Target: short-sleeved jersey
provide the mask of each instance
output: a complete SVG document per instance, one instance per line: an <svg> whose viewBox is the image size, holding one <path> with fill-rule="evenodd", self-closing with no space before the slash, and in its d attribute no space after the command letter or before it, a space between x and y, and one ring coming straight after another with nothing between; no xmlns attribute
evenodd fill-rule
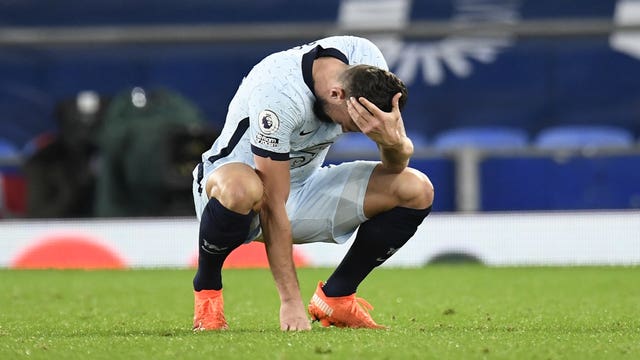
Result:
<svg viewBox="0 0 640 360"><path fill-rule="evenodd" d="M333 36L270 55L258 63L243 80L230 104L223 130L211 148L203 154L204 172L205 174L223 164L231 162L243 162L255 168L253 156L269 157L275 160L290 161L291 177L292 183L303 181L317 168L321 166L330 146L342 133L341 126L335 123L323 122L315 114L313 109L316 98L314 92L312 73L313 61L319 57L330 56L336 58L349 65L368 64L387 70L387 64L380 50L370 41L362 38L350 36Z"/></svg>

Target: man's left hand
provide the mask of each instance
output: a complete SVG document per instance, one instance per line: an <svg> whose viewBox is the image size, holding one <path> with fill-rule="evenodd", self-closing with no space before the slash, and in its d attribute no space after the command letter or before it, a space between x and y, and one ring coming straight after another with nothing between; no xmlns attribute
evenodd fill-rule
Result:
<svg viewBox="0 0 640 360"><path fill-rule="evenodd" d="M354 122L363 133L379 145L385 147L393 147L402 145L406 138L406 134L399 107L399 100L402 94L398 92L392 99L392 107L391 112L384 112L364 97L356 98L351 97L347 103L348 112Z"/></svg>

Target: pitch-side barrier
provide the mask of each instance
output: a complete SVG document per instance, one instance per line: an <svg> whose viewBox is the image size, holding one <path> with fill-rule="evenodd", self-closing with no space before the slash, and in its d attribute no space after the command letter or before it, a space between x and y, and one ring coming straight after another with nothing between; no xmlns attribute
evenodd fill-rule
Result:
<svg viewBox="0 0 640 360"><path fill-rule="evenodd" d="M475 261L492 266L515 266L640 265L640 210L624 211L538 212L488 213L435 213L428 217L411 240L383 265L389 267L417 267L441 261ZM186 268L195 266L197 259L197 244L198 224L195 218L158 218L154 219L36 220L5 220L0 223L0 268ZM346 244L340 245L323 243L296 245L294 253L297 266L319 267L336 266L350 246L352 239ZM237 249L228 260L227 267L267 267L263 244L253 243Z"/></svg>

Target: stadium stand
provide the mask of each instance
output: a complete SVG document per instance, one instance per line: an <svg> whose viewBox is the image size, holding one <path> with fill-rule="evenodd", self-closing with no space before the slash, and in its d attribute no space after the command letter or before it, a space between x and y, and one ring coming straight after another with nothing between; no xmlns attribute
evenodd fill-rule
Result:
<svg viewBox="0 0 640 360"><path fill-rule="evenodd" d="M403 52L401 57L390 56L391 69L401 73L410 86L410 98L405 113L408 129L429 136L452 128L475 126L510 126L524 129L532 134L552 125L579 122L612 124L626 128L640 137L640 123L634 109L640 89L638 60L611 49L607 36L545 37L527 37L516 40L507 34L497 38L479 36L473 42L444 38L402 40L395 46ZM161 85L175 90L194 100L209 121L218 124L224 119L225 105L238 85L240 79L257 60L275 50L287 48L307 39L289 39L263 41L224 41L194 44L190 42L172 43L121 44L117 42L91 46L39 47L31 51L5 46L0 56L0 87L14 79L54 97L43 113L50 114L55 103L82 90L94 90L102 94L111 94L130 86L155 87ZM27 3L5 3L0 19L2 26L111 26L173 24L185 25L325 22L329 24L338 22L343 1L338 0L302 5L294 1L236 3L223 1L192 1L186 6L168 1L153 2L149 0L117 5L103 0L88 5L76 0L64 12L49 6L38 6L38 11L29 11ZM445 21L466 16L483 21L495 20L498 16L490 11L502 4L513 20L601 18L611 19L616 2L585 1L579 8L550 1L524 1L519 7L496 0L477 7L474 13L453 1L412 2L408 21ZM30 126L35 131L53 130L55 125L51 116L40 116L37 124ZM438 51L445 48L455 50L456 56ZM17 134L23 144L31 134ZM611 72L600 69L613 69L622 76L609 76ZM138 11L152 5L155 11ZM468 47L468 43L479 43L474 47ZM74 18L73 13L83 14Z"/></svg>
<svg viewBox="0 0 640 360"><path fill-rule="evenodd" d="M634 137L631 131L623 128L607 125L585 125L581 126L577 125L558 125L541 131L534 141L534 145L539 148L547 149L586 148L608 148L615 147L628 148L634 146Z"/></svg>
<svg viewBox="0 0 640 360"><path fill-rule="evenodd" d="M549 209L594 207L639 208L631 188L610 189L612 182L598 187L588 180L627 164L631 179L637 179L635 158L640 145L628 139L640 138L640 116L638 108L640 89L640 60L632 54L614 48L608 28L573 36L548 33L544 35L516 34L507 30L491 34L407 36L397 33L370 34L373 41L378 41L392 68L408 84L410 97L402 116L420 154L412 164L430 174L437 189L436 208L455 211L456 185L467 174L460 172L455 159L445 154L429 154L430 150L448 150L471 145L483 150L478 166L480 199L479 210ZM69 0L63 9L54 3L5 2L0 13L0 28L49 27L53 30L82 27L79 37L91 35L90 27L127 28L134 33L117 38L104 37L100 43L72 42L61 44L41 42L16 44L0 35L0 136L14 143L25 157L33 153L33 145L60 131L55 114L60 103L88 89L109 98L130 87L172 89L194 102L211 128L219 128L225 116L227 103L252 65L269 53L312 40L306 31L313 24L327 24L332 31L318 34L349 33L349 20L368 14L345 14L347 0L330 0L321 2L273 1L195 1L143 0L123 3L104 0L91 1L91 6L79 0ZM578 7L568 2L523 0L451 1L409 1L406 27L428 21L457 25L462 30L469 19L506 25L527 21L602 20L612 24L617 1L586 0ZM589 136L581 126L558 136L558 126L598 125L619 128L622 134L614 135L626 153L591 156L573 152L567 162L561 162L555 150L586 143L603 145L605 130ZM571 199L546 191L544 197L524 199L514 188L544 181L533 169L571 178L581 176L585 182L572 184L574 192L602 198L601 203L581 195ZM337 142L330 153L342 156L353 149L375 151L373 143L351 135ZM136 26L188 26L177 32L132 41ZM288 25L286 35L274 36L266 30L253 34L261 39L240 36L254 25L283 25ZM512 149L535 151L533 155L507 158L503 152ZM233 26L217 29L208 40L202 25Z"/></svg>
<svg viewBox="0 0 640 360"><path fill-rule="evenodd" d="M478 127L467 127L448 130L436 135L433 146L439 150L449 150L463 148L473 148L499 150L525 148L528 144L528 133L522 129L492 126Z"/></svg>
<svg viewBox="0 0 640 360"><path fill-rule="evenodd" d="M557 157L552 154L530 155L505 155L485 158L480 164L481 209L485 211L526 210L558 210L617 209L640 208L640 157L636 154L605 154L586 156L577 153L563 157Z"/></svg>

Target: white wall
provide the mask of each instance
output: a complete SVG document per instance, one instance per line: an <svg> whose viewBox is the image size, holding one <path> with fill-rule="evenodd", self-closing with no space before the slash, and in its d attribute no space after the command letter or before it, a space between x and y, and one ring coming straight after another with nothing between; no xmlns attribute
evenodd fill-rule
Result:
<svg viewBox="0 0 640 360"><path fill-rule="evenodd" d="M486 264L499 266L516 265L640 265L640 211L628 211L612 212L581 212L501 213L469 214L432 214L425 220L414 237L387 262L384 266L422 266L435 257L447 253L464 253L477 258ZM195 219L187 218L165 219L77 220L70 221L54 220L22 221L6 220L0 221L0 267L11 267L15 260L30 249L36 248L47 240L58 235L81 237L117 253L129 267L189 267L196 257L198 225ZM309 266L336 266L348 249L350 242L344 245L322 244L297 245L296 251L307 259Z"/></svg>

